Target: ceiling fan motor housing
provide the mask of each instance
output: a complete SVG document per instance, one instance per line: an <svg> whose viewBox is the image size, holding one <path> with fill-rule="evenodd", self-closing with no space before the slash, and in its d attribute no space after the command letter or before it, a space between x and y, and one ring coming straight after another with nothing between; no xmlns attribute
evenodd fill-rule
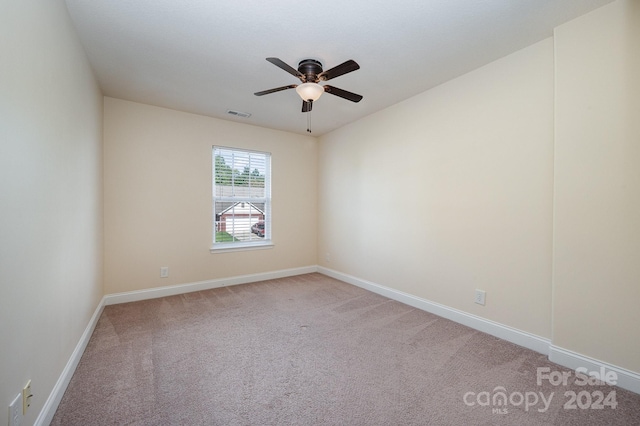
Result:
<svg viewBox="0 0 640 426"><path fill-rule="evenodd" d="M305 80L307 82L318 82L318 74L323 72L322 65L319 61L311 59L305 59L300 61L298 67L298 71L306 77Z"/></svg>

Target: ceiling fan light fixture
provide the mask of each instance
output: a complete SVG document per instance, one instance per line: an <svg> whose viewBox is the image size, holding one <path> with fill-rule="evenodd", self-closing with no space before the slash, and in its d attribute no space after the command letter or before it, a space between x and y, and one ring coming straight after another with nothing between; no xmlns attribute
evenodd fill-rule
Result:
<svg viewBox="0 0 640 426"><path fill-rule="evenodd" d="M296 88L296 92L299 94L303 101L315 101L320 98L320 97L324 91L324 87L316 83L309 82L298 85Z"/></svg>

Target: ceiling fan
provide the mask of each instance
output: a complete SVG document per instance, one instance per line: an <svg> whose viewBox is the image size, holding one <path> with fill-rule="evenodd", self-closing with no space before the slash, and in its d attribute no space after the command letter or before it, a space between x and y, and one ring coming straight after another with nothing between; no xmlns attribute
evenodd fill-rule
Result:
<svg viewBox="0 0 640 426"><path fill-rule="evenodd" d="M363 98L362 96L330 85L321 85L317 83L329 80L359 69L359 65L354 60L349 60L328 70L323 71L322 65L319 61L312 59L305 59L299 62L297 70L287 64L278 58L270 57L266 60L296 77L303 83L299 85L293 84L254 93L257 97L276 92L295 88L297 92L303 100L302 109L302 113L312 111L312 104L325 92L357 103Z"/></svg>

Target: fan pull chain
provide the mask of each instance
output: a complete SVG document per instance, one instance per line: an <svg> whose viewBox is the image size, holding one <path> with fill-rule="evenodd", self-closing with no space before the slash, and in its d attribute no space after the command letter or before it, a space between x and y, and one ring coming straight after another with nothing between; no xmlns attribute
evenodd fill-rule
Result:
<svg viewBox="0 0 640 426"><path fill-rule="evenodd" d="M310 133L311 133L311 128L310 130L311 124L311 119L310 114L311 112L309 108L307 111L307 132ZM311 102L311 100L308 101Z"/></svg>

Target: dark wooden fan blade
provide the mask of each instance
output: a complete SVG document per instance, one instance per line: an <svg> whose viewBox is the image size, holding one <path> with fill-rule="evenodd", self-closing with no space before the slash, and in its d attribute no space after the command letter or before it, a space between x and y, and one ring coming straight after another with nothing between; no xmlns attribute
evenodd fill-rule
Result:
<svg viewBox="0 0 640 426"><path fill-rule="evenodd" d="M318 75L318 78L323 81L326 81L359 69L359 65L353 60L349 60L337 66L323 72Z"/></svg>
<svg viewBox="0 0 640 426"><path fill-rule="evenodd" d="M312 110L312 107L313 101L303 101L302 107L302 111L303 113L308 112Z"/></svg>
<svg viewBox="0 0 640 426"><path fill-rule="evenodd" d="M294 68L290 66L278 58L272 57L268 57L270 58L266 58L266 60L282 69L298 78L302 81L304 82L305 80L305 76L297 70Z"/></svg>
<svg viewBox="0 0 640 426"><path fill-rule="evenodd" d="M294 84L291 85L285 86L284 86L267 90L259 92L254 93L254 95L258 96L262 96L268 94L277 92L289 89L295 88L298 86Z"/></svg>
<svg viewBox="0 0 640 426"><path fill-rule="evenodd" d="M324 85L324 91L331 94L351 101L356 103L363 99L363 96L341 89L328 85Z"/></svg>

